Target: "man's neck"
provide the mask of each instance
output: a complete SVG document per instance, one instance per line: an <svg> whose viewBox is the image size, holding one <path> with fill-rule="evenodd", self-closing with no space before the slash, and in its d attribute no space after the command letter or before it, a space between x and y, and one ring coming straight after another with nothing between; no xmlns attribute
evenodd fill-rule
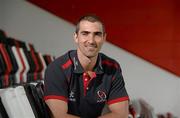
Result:
<svg viewBox="0 0 180 118"><path fill-rule="evenodd" d="M80 63L85 71L92 71L97 61L97 57L99 56L97 56L90 58L84 55L79 51L77 51L77 55L80 62Z"/></svg>

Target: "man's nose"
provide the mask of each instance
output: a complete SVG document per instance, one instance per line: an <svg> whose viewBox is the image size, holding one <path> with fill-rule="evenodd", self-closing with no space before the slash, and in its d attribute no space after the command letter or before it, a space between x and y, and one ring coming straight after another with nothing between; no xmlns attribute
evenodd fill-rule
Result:
<svg viewBox="0 0 180 118"><path fill-rule="evenodd" d="M95 41L95 37L92 33L89 37L88 42L90 43L94 43Z"/></svg>

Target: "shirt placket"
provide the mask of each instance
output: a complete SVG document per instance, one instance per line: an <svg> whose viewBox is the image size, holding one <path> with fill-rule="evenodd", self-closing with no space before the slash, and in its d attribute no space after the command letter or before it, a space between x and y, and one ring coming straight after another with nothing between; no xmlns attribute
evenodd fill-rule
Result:
<svg viewBox="0 0 180 118"><path fill-rule="evenodd" d="M90 76L88 75L89 74L84 72L83 75L83 79L84 91L84 95L85 97L88 89L89 89L88 86L90 80Z"/></svg>
<svg viewBox="0 0 180 118"><path fill-rule="evenodd" d="M88 86L91 81L95 78L96 78L96 74L97 73L93 72L91 78L88 73L84 72L83 75L83 79L84 91L84 95L85 97L88 89L89 91L89 86Z"/></svg>

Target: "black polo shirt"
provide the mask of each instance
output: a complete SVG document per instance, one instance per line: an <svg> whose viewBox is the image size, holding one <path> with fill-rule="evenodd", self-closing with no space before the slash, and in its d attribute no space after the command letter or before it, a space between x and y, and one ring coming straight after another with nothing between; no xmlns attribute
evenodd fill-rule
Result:
<svg viewBox="0 0 180 118"><path fill-rule="evenodd" d="M77 50L72 50L62 56L58 58L49 65L46 70L44 83L45 83L44 99L57 99L62 100L68 103L68 113L71 114L86 118L95 118L101 115L102 110L105 104L112 104L118 102L124 101L129 99L128 95L125 88L125 85L119 64L114 60L101 53L99 53L97 62L93 70L93 77L89 77L84 71L77 57Z"/></svg>

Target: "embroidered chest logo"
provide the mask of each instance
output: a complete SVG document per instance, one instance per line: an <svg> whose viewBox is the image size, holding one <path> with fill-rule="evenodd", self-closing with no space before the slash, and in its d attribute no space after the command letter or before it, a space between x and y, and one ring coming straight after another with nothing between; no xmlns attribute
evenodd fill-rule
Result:
<svg viewBox="0 0 180 118"><path fill-rule="evenodd" d="M76 101L75 96L75 92L71 91L69 94L69 101L71 101L75 102Z"/></svg>
<svg viewBox="0 0 180 118"><path fill-rule="evenodd" d="M103 91L99 90L98 92L97 90L97 95L98 99L97 97L97 103L105 102L107 97L106 93Z"/></svg>

